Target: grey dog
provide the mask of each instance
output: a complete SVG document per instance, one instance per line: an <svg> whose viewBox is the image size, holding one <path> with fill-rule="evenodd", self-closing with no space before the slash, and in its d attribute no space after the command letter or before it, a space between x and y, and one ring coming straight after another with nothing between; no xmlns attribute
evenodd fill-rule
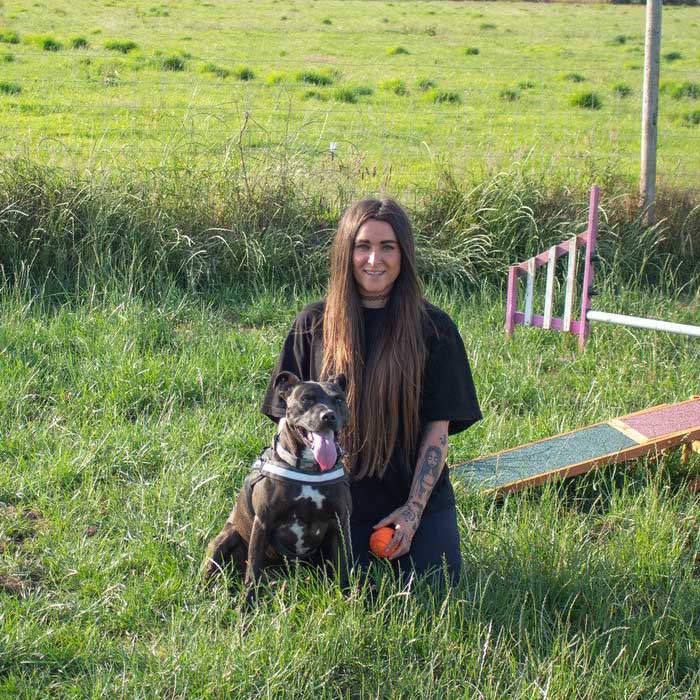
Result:
<svg viewBox="0 0 700 700"><path fill-rule="evenodd" d="M349 414L345 396L346 378L341 373L324 382L303 382L291 372L282 372L276 377L274 386L286 405L286 416L280 420L273 444L258 458L238 495L232 512L219 535L209 545L204 570L204 582L209 582L216 574L232 565L244 578L250 592L264 567L299 560L315 563L330 562L337 565L341 587L347 586L348 574L349 521L352 507L349 486L337 442L339 432L346 426Z"/></svg>

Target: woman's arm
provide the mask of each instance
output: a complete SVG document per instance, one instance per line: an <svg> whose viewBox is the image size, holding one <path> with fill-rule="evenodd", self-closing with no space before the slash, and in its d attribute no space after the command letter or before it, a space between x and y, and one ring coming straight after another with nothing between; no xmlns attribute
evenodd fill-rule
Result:
<svg viewBox="0 0 700 700"><path fill-rule="evenodd" d="M395 545L397 549L388 558L397 559L408 552L431 493L444 467L448 452L448 421L435 421L427 424L419 450L417 462L407 503L383 519L373 527L377 528L393 525L396 531L393 539L386 548L389 552Z"/></svg>

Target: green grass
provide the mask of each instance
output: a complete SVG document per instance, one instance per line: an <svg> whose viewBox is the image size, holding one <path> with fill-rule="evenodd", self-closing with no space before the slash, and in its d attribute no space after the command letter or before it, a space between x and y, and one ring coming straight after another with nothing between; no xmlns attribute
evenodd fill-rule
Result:
<svg viewBox="0 0 700 700"><path fill-rule="evenodd" d="M22 92L22 88L19 84L7 81L0 81L0 94L5 95L17 95Z"/></svg>
<svg viewBox="0 0 700 700"><path fill-rule="evenodd" d="M105 42L104 46L107 50L119 52L124 54L128 54L138 48L138 46L135 41L129 40L110 40Z"/></svg>
<svg viewBox="0 0 700 700"><path fill-rule="evenodd" d="M360 590L345 600L332 582L300 569L262 589L257 609L245 612L240 585L207 593L196 586L206 541L219 530L252 459L271 438L272 426L256 409L293 314L316 294L235 284L198 293L179 291L162 280L143 293L110 284L58 299L27 291L22 285L2 289L0 411L4 428L0 444L0 697L15 700L43 697L180 698L297 697L462 698L477 690L485 698L531 698L546 688L549 699L691 697L698 694L700 502L685 486L700 470L698 455L685 467L670 453L657 466L643 461L499 501L456 487L464 561L464 581L443 600L418 583L406 591L378 566L379 593L373 602ZM455 462L665 401L687 398L696 382L699 353L695 340L596 326L585 355L575 352L575 338L519 328L511 343L503 338L503 295L490 286L471 296L428 290L428 297L452 314L465 340L486 419L451 442L451 459ZM617 289L612 284L596 302L607 309L690 320L698 306L680 295Z"/></svg>
<svg viewBox="0 0 700 700"><path fill-rule="evenodd" d="M623 83L641 95L644 15L642 6L493 2L475 9L467 3L418 2L411 12L407 3L380 2L368 16L365 2L325 0L284 9L273 0L253 4L183 2L177 7L123 2L105 8L88 0L56 0L46 12L40 3L4 13L0 33L4 41L17 39L14 64L0 63L0 78L24 85L20 97L0 103L0 129L8 135L6 150L61 166L97 168L219 168L226 158L231 137L247 118L247 139L257 151L277 149L291 140L322 168L330 141L338 142L339 163L361 158L369 176L367 188L378 190L387 179L404 190L419 189L438 159L461 171L459 177L490 175L525 157L542 174L555 172L563 178L578 179L592 161L634 181L638 177L639 101L616 99L615 83ZM671 92L661 95L659 173L667 183L690 188L699 180L693 154L696 133L678 119ZM674 7L664 25L664 53L681 57L663 61L663 79L679 85L698 74L700 59L687 35L697 21L696 7ZM585 77L587 89L601 96L601 110L571 110L567 75ZM355 101L305 99L307 90L330 86L341 91L360 84L372 87L374 93ZM77 51L41 52L29 41L32 36L48 36L68 48L72 37L88 38L90 46ZM117 77L99 81L84 59L99 63L112 54L125 58ZM427 79L442 91L463 96L458 110L453 102L424 100L416 84ZM501 98L502 92L536 77L536 86L510 107ZM190 54L185 71L162 71L158 57L183 56L183 47ZM257 78L232 82L222 94L221 77L235 66L244 66ZM404 81L409 95L379 87L389 81ZM269 83L264 76L285 74L290 78ZM209 63L221 70L202 70Z"/></svg>
<svg viewBox="0 0 700 700"><path fill-rule="evenodd" d="M571 98L570 103L572 106L595 110L599 110L602 108L603 104L598 94L588 91L574 94Z"/></svg>

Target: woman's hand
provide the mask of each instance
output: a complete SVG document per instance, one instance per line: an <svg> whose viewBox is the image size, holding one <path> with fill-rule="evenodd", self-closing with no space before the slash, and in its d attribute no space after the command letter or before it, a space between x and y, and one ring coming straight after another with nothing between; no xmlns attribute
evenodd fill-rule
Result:
<svg viewBox="0 0 700 700"><path fill-rule="evenodd" d="M391 552L394 547L397 549L391 553L388 558L394 560L408 553L414 536L419 524L423 509L420 503L409 501L403 506L390 514L378 522L374 527L375 530L382 527L393 526L396 531L390 543L386 546L385 551Z"/></svg>

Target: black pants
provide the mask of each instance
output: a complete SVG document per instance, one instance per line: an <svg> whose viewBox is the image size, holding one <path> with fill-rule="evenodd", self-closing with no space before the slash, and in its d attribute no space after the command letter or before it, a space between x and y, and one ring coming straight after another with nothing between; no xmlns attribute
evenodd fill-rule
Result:
<svg viewBox="0 0 700 700"><path fill-rule="evenodd" d="M409 552L392 563L404 576L413 572L420 575L436 572L441 575L445 563L451 584L458 584L462 562L456 514L456 507L452 507L433 513L424 513L415 535ZM376 557L369 551L369 539L375 523L351 521L351 537L354 562L365 571Z"/></svg>

